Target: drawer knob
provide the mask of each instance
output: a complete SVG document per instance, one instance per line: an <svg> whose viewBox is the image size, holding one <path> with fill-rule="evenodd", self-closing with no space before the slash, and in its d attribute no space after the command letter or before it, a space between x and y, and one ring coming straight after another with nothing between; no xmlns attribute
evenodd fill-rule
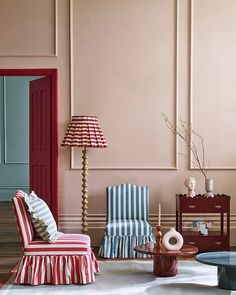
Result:
<svg viewBox="0 0 236 295"><path fill-rule="evenodd" d="M223 207L220 205L215 205L215 208L219 209Z"/></svg>
<svg viewBox="0 0 236 295"><path fill-rule="evenodd" d="M193 241L188 242L189 245L195 245L195 242Z"/></svg>
<svg viewBox="0 0 236 295"><path fill-rule="evenodd" d="M195 208L195 205L189 205L188 207L192 209Z"/></svg>
<svg viewBox="0 0 236 295"><path fill-rule="evenodd" d="M215 242L216 245L220 245L223 244L219 241Z"/></svg>

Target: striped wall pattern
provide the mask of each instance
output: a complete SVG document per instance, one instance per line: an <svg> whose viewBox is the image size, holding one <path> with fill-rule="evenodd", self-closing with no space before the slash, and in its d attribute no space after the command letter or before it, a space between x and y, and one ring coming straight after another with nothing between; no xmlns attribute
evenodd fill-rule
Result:
<svg viewBox="0 0 236 295"><path fill-rule="evenodd" d="M105 234L99 250L99 255L106 258L112 258L119 257L124 258L147 257L146 255L136 253L133 248L139 244L144 244L148 241L154 242L155 240L153 235L151 226L148 222L149 200L149 189L145 186L139 186L132 184L119 184L121 185L107 187L106 191L107 195L107 217L105 229Z"/></svg>
<svg viewBox="0 0 236 295"><path fill-rule="evenodd" d="M64 234L57 240L53 243L50 243L41 239L34 239L31 221L27 213L24 202L24 192L17 192L15 197L13 199L13 205L21 237L22 245L24 253L19 265L15 281L18 284L28 284L32 285L47 284L69 284L73 283L78 284L86 284L94 282L95 280L94 274L99 271L98 263L90 247L90 237L82 234Z"/></svg>

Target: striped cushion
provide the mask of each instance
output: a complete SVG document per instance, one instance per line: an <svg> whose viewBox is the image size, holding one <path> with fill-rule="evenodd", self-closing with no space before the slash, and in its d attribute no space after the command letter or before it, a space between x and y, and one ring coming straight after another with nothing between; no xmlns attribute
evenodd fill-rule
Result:
<svg viewBox="0 0 236 295"><path fill-rule="evenodd" d="M152 229L150 225L147 221L141 220L136 220L138 219L133 220L129 219L130 220L122 220L118 221L116 220L112 221L106 225L105 231L107 235L121 236L132 235L151 235L152 233Z"/></svg>
<svg viewBox="0 0 236 295"><path fill-rule="evenodd" d="M90 251L90 240L89 236L81 234L63 234L62 236L57 239L54 243L49 243L45 241L41 240L35 240L30 243L24 250L24 255L61 255L65 256L70 255L87 255Z"/></svg>
<svg viewBox="0 0 236 295"><path fill-rule="evenodd" d="M24 198L26 205L27 203L28 211L30 212L31 220L36 231L42 239L49 242L53 242L59 238L62 234L62 233L57 231L57 226L52 214L46 203L41 199L33 192L29 195L25 194Z"/></svg>
<svg viewBox="0 0 236 295"><path fill-rule="evenodd" d="M110 222L110 220L131 219L145 220L148 221L149 195L149 191L148 187L144 186L139 186L132 184L122 184L120 185L107 187L107 221Z"/></svg>

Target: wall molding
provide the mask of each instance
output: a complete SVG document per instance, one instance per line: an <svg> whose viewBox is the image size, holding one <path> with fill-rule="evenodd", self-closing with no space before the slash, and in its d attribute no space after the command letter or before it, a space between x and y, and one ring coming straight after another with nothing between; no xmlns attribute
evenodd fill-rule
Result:
<svg viewBox="0 0 236 295"><path fill-rule="evenodd" d="M4 144L3 142L4 154L4 164L29 164L29 162L19 161L8 161L7 156L7 130L6 113L7 96L6 89L6 76L3 76L3 138Z"/></svg>
<svg viewBox="0 0 236 295"><path fill-rule="evenodd" d="M175 124L177 124L178 116L178 92L179 94L178 83L179 85L178 78L179 66L178 59L179 37L179 0L175 0L175 41L174 60L175 58L174 71L175 78L174 85L174 101L175 115L174 113L175 119ZM74 0L70 0L70 10L69 8L70 13L69 17L70 21L69 20L70 25L69 26L70 30L69 37L70 35L69 41L70 45L69 46L70 50L69 59L69 66L70 88L70 116L72 117L74 114L74 56L74 52L73 47L74 43L73 32L73 10L74 12L73 6ZM174 153L175 155L174 166L98 166L90 166L88 170L178 170L178 142L177 135L175 135L175 140ZM71 148L70 155L70 170L80 170L83 168L80 166L76 166L74 162L74 148Z"/></svg>
<svg viewBox="0 0 236 295"><path fill-rule="evenodd" d="M5 52L0 50L0 57L58 57L58 0L54 0L54 52L51 54L36 54L32 52L26 53L18 53L17 51L13 51L12 54L9 54L9 52Z"/></svg>
<svg viewBox="0 0 236 295"><path fill-rule="evenodd" d="M4 197L3 195L8 194L6 195L12 194L10 195L14 194L14 192L18 190L29 191L29 185L1 185L0 183L0 193L2 196L1 200L5 198ZM9 198L8 199L9 201Z"/></svg>
<svg viewBox="0 0 236 295"><path fill-rule="evenodd" d="M60 214L59 217L59 224L60 228L67 229L81 229L81 222L82 214ZM88 214L88 228L104 229L105 224L106 222L106 214ZM163 229L175 226L175 214L164 214L161 216L162 220ZM157 223L158 219L157 214L149 214L149 220L150 224L154 227Z"/></svg>
<svg viewBox="0 0 236 295"><path fill-rule="evenodd" d="M104 233L104 229L106 221L106 214L88 214L88 230L92 233L92 237L98 245ZM61 231L68 232L81 232L82 227L81 226L81 222L82 214L59 214L59 226ZM220 224L219 215L213 214L201 214L200 216L196 216L196 214L189 214L184 217L184 221L183 226L184 229L190 229L192 221L201 218L205 220L210 220L214 222L212 229L217 228ZM162 214L161 218L163 230L166 231L171 227L175 227L175 222L176 218L175 214ZM233 237L236 236L236 213L230 214L231 243L231 247L236 245L236 240L233 240ZM149 221L152 226L154 230L158 219L157 214L149 214Z"/></svg>
<svg viewBox="0 0 236 295"><path fill-rule="evenodd" d="M194 98L193 91L193 83L194 79L193 70L194 47L193 34L194 36L194 0L191 0L190 5L190 62L189 69L190 77L189 82L190 80L189 91L189 113L190 123L192 127L193 125L193 96ZM208 170L236 170L236 166L211 166L210 168L206 167ZM193 157L191 152L189 149L189 170L200 170L197 168L193 167L192 162Z"/></svg>
<svg viewBox="0 0 236 295"><path fill-rule="evenodd" d="M13 189L25 189L29 188L29 185L1 185L0 183L0 189L7 189L5 190L10 189L8 190Z"/></svg>
<svg viewBox="0 0 236 295"><path fill-rule="evenodd" d="M0 189L1 201L6 201L10 202L10 201L14 195L17 190L28 191L29 191L29 185L1 185L0 183Z"/></svg>
<svg viewBox="0 0 236 295"><path fill-rule="evenodd" d="M196 214L190 214L190 213L185 216L184 217L185 222L183 224L185 229L186 228L190 228L191 226L191 222L194 220L204 219L207 220L211 220L218 226L220 222L219 218L220 218L219 214L209 214L211 213L204 214L204 213L196 216ZM82 215L83 214L60 214L59 217L59 222L62 227L70 225L82 227L80 226ZM97 228L104 228L106 221L106 214L88 214L88 223L92 225ZM176 218L176 214L162 214L161 218L162 222L163 228L175 227ZM152 226L154 226L157 224L158 218L157 214L149 214L149 221ZM230 213L230 218L231 228L235 228L236 230L236 213L232 213L231 215Z"/></svg>

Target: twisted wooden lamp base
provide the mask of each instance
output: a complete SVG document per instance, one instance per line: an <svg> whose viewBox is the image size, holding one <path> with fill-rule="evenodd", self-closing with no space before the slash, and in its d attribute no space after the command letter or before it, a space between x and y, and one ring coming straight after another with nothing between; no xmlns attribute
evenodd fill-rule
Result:
<svg viewBox="0 0 236 295"><path fill-rule="evenodd" d="M88 151L86 147L84 147L84 149L82 151L82 160L83 158L82 165L82 232L85 233L88 231L87 214L88 216L88 158L87 151Z"/></svg>

